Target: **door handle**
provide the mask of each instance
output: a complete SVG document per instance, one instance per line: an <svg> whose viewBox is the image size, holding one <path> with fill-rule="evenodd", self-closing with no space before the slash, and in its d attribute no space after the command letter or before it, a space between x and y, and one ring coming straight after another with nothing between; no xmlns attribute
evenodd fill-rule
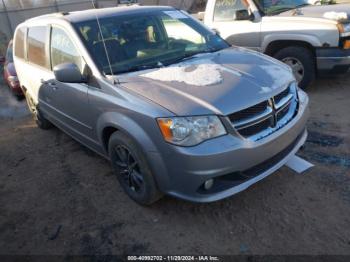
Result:
<svg viewBox="0 0 350 262"><path fill-rule="evenodd" d="M52 91L56 91L58 88L57 83L55 81L51 81L50 83L49 81L49 86L54 90Z"/></svg>
<svg viewBox="0 0 350 262"><path fill-rule="evenodd" d="M47 81L43 79L41 79L41 83L44 85L51 87L52 87L53 90L57 90L58 89L55 81Z"/></svg>
<svg viewBox="0 0 350 262"><path fill-rule="evenodd" d="M50 82L49 85L52 89L54 91L56 91L58 88L55 82Z"/></svg>
<svg viewBox="0 0 350 262"><path fill-rule="evenodd" d="M54 81L47 81L43 79L39 80L42 82L40 83L51 86L56 86L56 82Z"/></svg>

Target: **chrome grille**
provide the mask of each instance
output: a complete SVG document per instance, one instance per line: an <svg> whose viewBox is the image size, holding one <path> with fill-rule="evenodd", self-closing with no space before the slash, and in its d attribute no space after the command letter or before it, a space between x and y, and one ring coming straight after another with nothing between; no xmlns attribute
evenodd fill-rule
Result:
<svg viewBox="0 0 350 262"><path fill-rule="evenodd" d="M229 117L232 122L237 121L239 121L243 119L250 118L253 116L258 115L264 113L268 106L268 101L263 101L263 102L248 108L237 112L230 115Z"/></svg>
<svg viewBox="0 0 350 262"><path fill-rule="evenodd" d="M282 120L288 113L290 109L291 105L291 103L287 103L286 106L282 107L280 110L279 112L278 110L277 117L277 122Z"/></svg>
<svg viewBox="0 0 350 262"><path fill-rule="evenodd" d="M281 102L281 100L287 96L288 96L288 95L290 92L290 88L288 88L286 89L274 97L274 99L276 104L280 102Z"/></svg>
<svg viewBox="0 0 350 262"><path fill-rule="evenodd" d="M261 132L262 132L267 129L271 126L271 119L268 118L262 121L257 124L245 127L245 128L240 129L239 133L245 137L249 137Z"/></svg>
<svg viewBox="0 0 350 262"><path fill-rule="evenodd" d="M256 141L261 139L267 136L281 128L291 121L296 114L298 107L297 91L296 86L292 84L282 92L269 99L253 106L234 113L228 116L232 124L239 133L246 138L249 138Z"/></svg>

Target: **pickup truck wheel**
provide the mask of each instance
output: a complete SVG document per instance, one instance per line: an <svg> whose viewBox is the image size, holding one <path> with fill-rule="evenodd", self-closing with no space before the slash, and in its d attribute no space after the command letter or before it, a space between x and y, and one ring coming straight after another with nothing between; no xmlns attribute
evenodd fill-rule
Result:
<svg viewBox="0 0 350 262"><path fill-rule="evenodd" d="M38 107L34 102L30 95L28 94L25 95L25 96L28 107L33 116L34 119L37 125L40 129L46 130L51 128L52 127L52 123L43 116Z"/></svg>
<svg viewBox="0 0 350 262"><path fill-rule="evenodd" d="M156 183L144 156L142 152L134 142L134 141L124 134L118 131L111 135L108 149L110 158L114 172L120 184L129 197L141 205L150 205L160 199L162 195L158 189Z"/></svg>
<svg viewBox="0 0 350 262"><path fill-rule="evenodd" d="M315 60L313 55L307 48L301 47L293 46L291 47L287 47L280 50L274 55L275 58L285 63L291 67L294 75L299 84L299 88L306 89L310 85L315 78L316 73L315 64Z"/></svg>

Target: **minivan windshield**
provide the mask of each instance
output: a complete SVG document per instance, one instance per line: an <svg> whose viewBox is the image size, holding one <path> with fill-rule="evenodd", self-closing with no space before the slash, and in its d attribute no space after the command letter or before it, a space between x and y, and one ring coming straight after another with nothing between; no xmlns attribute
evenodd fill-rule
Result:
<svg viewBox="0 0 350 262"><path fill-rule="evenodd" d="M287 11L305 6L310 5L309 0L256 0L256 1L259 6L264 12L265 14L269 15L273 15L281 13Z"/></svg>
<svg viewBox="0 0 350 262"><path fill-rule="evenodd" d="M94 19L87 21L77 23L74 25L80 36L95 62L106 75L117 74L170 65L192 57L197 54L209 52L216 52L229 46L222 38L186 14L181 11L171 10L159 11L135 15L117 16L102 18L98 20ZM101 28L102 36L99 29L98 21ZM106 49L108 54L108 60L106 54Z"/></svg>

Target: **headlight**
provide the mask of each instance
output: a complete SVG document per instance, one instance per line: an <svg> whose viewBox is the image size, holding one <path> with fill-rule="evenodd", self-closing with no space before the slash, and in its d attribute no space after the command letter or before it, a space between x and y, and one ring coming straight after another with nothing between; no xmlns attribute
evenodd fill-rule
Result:
<svg viewBox="0 0 350 262"><path fill-rule="evenodd" d="M196 116L192 117L181 117L161 118L157 119L158 124L165 140L170 143L182 146L193 146L198 144L206 140L220 136L225 135L226 131L220 119L216 116Z"/></svg>
<svg viewBox="0 0 350 262"><path fill-rule="evenodd" d="M346 23L348 24L338 24L338 27L341 37L345 37L350 36L350 23Z"/></svg>

